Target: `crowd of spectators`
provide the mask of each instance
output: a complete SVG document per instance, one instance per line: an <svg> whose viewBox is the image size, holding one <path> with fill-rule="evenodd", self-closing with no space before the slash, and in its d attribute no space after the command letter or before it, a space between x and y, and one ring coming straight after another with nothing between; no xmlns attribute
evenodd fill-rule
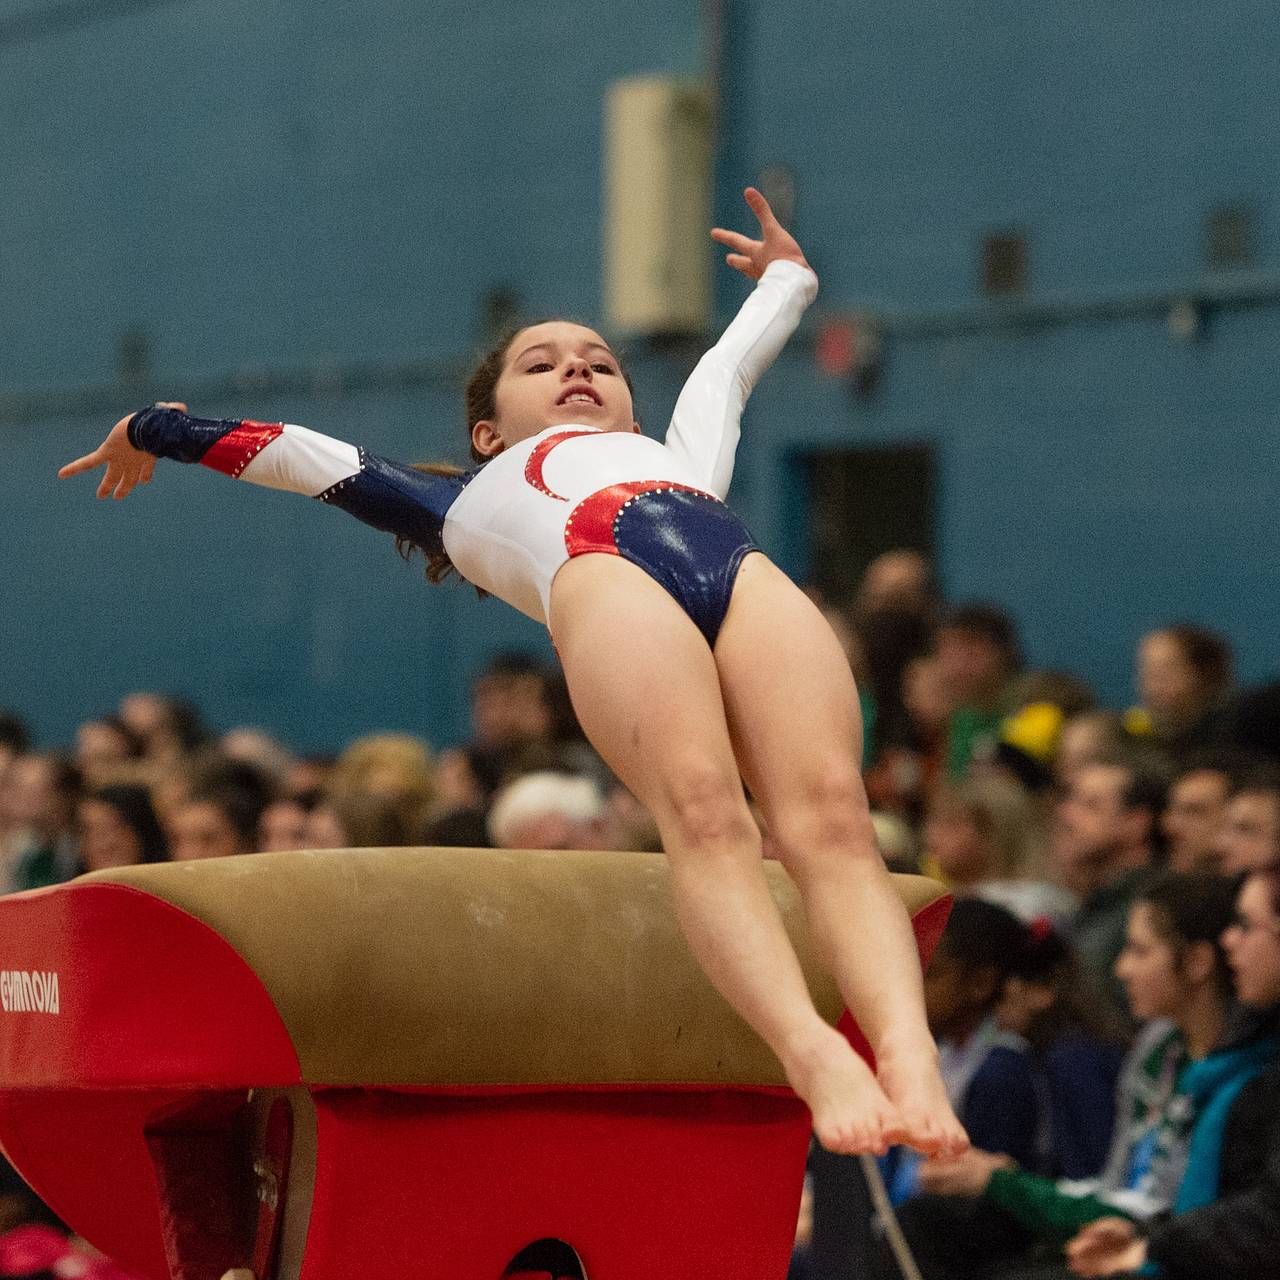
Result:
<svg viewBox="0 0 1280 1280"><path fill-rule="evenodd" d="M1235 1197L1247 1229L1280 1250L1280 1118L1264 1110L1280 1089L1279 978L1245 998L1241 939L1272 941L1280 964L1280 685L1237 688L1228 639L1204 627L1170 621L1141 638L1134 655L1135 705L1105 709L1079 674L1026 668L1014 619L994 604L944 602L923 556L902 550L876 560L849 602L819 601L840 636L862 695L865 782L882 852L893 869L937 876L957 898L952 920L925 987L952 1097L975 1142L971 1155L945 1166L892 1152L879 1170L924 1277L1108 1274L1150 1254L1175 1276L1190 1232L1203 1265L1234 1221L1195 1231L1194 1220ZM212 732L189 697L139 691L83 721L69 744L34 743L17 709L0 717L0 888L12 893L127 864L309 849L436 845L661 851L654 822L585 742L559 675L534 658L514 653L494 660L472 684L469 741L444 747L401 732L359 737L333 757L299 753L262 728ZM1260 1277L1253 1244L1221 1245L1224 1273ZM0 1227L21 1220L22 1189L11 1180L0 1200ZM820 1248L798 1248L793 1274L818 1276ZM1239 1110L1256 1117L1242 1156ZM821 1187L812 1229L821 1232Z"/></svg>

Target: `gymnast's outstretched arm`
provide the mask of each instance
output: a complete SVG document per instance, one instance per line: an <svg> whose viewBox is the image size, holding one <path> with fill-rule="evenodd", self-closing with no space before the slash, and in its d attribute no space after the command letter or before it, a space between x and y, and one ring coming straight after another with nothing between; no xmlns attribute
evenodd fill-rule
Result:
<svg viewBox="0 0 1280 1280"><path fill-rule="evenodd" d="M464 485L461 477L431 475L375 455L363 449L303 427L242 420L203 419L189 415L181 405L161 403L121 420L98 449L59 470L62 478L106 464L107 470L97 492L99 497L125 497L137 483L149 482L157 457L195 463L259 485L303 494L342 508L372 526L405 539L430 553L442 550L441 532L446 512Z"/></svg>
<svg viewBox="0 0 1280 1280"><path fill-rule="evenodd" d="M817 295L818 282L797 243L776 219L763 195L749 187L745 197L760 223L761 241L718 228L710 234L733 251L726 256L728 264L759 283L716 344L704 355L682 389L666 438L667 447L681 454L700 474L705 488L722 499L726 496L732 476L741 415L757 379L767 370L797 326L805 309Z"/></svg>

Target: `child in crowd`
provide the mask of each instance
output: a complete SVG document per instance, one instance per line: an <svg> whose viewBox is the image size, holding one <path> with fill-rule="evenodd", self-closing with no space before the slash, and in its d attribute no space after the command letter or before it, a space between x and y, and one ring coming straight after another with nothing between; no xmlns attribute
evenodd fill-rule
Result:
<svg viewBox="0 0 1280 1280"><path fill-rule="evenodd" d="M820 1141L841 1153L880 1151L896 1140L933 1153L955 1153L968 1145L945 1092L926 1023L920 969L909 921L877 851L859 769L860 719L856 689L838 642L812 602L765 557L722 500L729 486L744 402L816 294L817 282L800 248L755 189L746 191L761 239L716 229L730 265L759 283L719 342L702 360L682 392L664 444L640 436L627 379L610 347L592 330L558 319L525 327L489 354L468 386L468 421L475 471L409 468L300 427L188 417L182 405L155 406L121 420L99 448L61 469L65 477L106 465L98 495L121 498L150 479L158 457L202 463L232 476L318 497L427 552L433 582L451 570L549 625L583 729L615 774L655 816L671 866L676 911L694 954L726 998L774 1050L796 1092L809 1104ZM875 1051L878 1078L816 1011L763 875L760 836L743 796L743 777L757 799L778 853L803 894L818 948Z"/></svg>
<svg viewBox="0 0 1280 1280"><path fill-rule="evenodd" d="M1098 1175L1105 1162L1114 1125L1115 1090L1131 1028L1101 998L1076 959L1067 941L1044 916L1029 923L1024 946L1014 961L996 1015L1001 1030L1021 1035L1032 1048L1049 1120L1043 1166L1056 1177L1083 1178Z"/></svg>
<svg viewBox="0 0 1280 1280"><path fill-rule="evenodd" d="M1008 982L1016 971L1028 940L1028 930L1008 910L976 898L957 899L924 983L929 1020L939 1042L942 1073L952 1105L974 1144L986 1150L1009 1152L1025 1167L1042 1168L1049 1157L1050 1107L1031 1044L1022 1034L1002 1028L998 1017ZM894 1150L884 1162L885 1180L902 1228L925 1277L966 1274L993 1251L1006 1255L1022 1246L1022 1231L1002 1214L972 1203L962 1205L927 1194L920 1175L926 1167L914 1153Z"/></svg>

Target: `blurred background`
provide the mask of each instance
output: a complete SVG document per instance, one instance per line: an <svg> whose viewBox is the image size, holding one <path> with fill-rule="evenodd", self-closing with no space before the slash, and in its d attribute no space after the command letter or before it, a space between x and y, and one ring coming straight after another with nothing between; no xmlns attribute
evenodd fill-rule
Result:
<svg viewBox="0 0 1280 1280"><path fill-rule="evenodd" d="M570 314L624 343L645 428L660 433L684 375L744 294L691 214L749 227L741 187L762 183L819 271L823 291L805 326L752 398L732 500L770 554L836 599L849 598L874 555L904 544L929 553L949 596L993 598L1017 616L1030 660L1082 672L1111 704L1133 697L1133 643L1153 625L1177 616L1230 634L1242 677L1261 679L1275 668L1275 409L1277 20L1265 4L1059 5L1047 13L993 0L951 11L892 4L673 3L586 12L580 5L227 2L223 0L5 0L0 5L0 289L0 434L5 462L4 690L45 738L65 739L85 708L144 685L197 695L213 723L264 722L307 749L332 749L352 733L391 725L446 740L462 732L466 681L498 650L549 651L538 627L459 586L430 591L376 534L316 507L172 465L127 504L94 504L89 480L57 483L55 467L92 446L120 415L158 395L187 398L201 414L296 421L402 459L466 459L459 387L473 357L511 319ZM626 269L677 299L635 318L610 313ZM668 95L626 133L624 80L655 76ZM690 201L659 201L641 232L617 226L674 171ZM609 237L629 234L652 255L619 263ZM691 259L711 284L689 284Z"/></svg>
<svg viewBox="0 0 1280 1280"><path fill-rule="evenodd" d="M1276 518L1280 308L1280 14L1265 3L862 4L735 0L617 6L390 0L0 0L0 528L0 892L128 863L285 849L421 844L658 850L655 826L580 737L544 629L456 581L434 589L387 537L316 505L169 462L124 504L94 502L90 477L58 482L56 468L93 448L119 417L156 399L186 399L198 415L300 423L403 461L468 461L461 389L474 362L511 325L562 316L599 328L625 357L643 427L660 436L683 381L747 293L706 235L711 224L754 230L740 192L758 184L820 275L820 298L749 403L730 501L767 552L810 589L840 633L864 698L866 786L887 862L941 877L960 901L933 971L932 1025L946 1052L982 1051L947 1082L979 1151L958 1175L887 1162L876 1175L815 1150L793 1279L895 1274L867 1195L884 1179L926 1276L1066 1274L1062 1248L1078 1228L1117 1211L1147 1223L1178 1207L1194 1098L1180 1072L1218 1052L1269 1065L1220 1146L1228 1162L1196 1184L1255 1195L1237 1219L1196 1218L1150 1243L1169 1276L1271 1276L1280 1239L1280 522ZM0 1228L49 1217L0 1165ZM1097 1192L1066 1193L1056 1180L1088 1177ZM1013 1135L1011 1079L1028 1102ZM0 1250L0 1276L28 1272Z"/></svg>

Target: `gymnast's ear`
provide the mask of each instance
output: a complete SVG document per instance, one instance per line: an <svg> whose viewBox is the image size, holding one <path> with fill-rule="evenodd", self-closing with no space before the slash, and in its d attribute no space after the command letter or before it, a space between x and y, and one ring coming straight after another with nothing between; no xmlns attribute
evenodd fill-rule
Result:
<svg viewBox="0 0 1280 1280"><path fill-rule="evenodd" d="M491 420L480 420L472 427L472 443L475 451L486 458L492 458L502 451L505 446L500 434Z"/></svg>

